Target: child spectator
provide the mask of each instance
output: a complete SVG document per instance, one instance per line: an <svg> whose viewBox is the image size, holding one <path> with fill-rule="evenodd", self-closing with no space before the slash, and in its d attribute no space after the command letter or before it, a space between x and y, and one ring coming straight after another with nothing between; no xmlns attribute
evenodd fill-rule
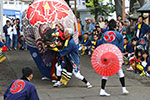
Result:
<svg viewBox="0 0 150 100"><path fill-rule="evenodd" d="M80 54L83 55L88 52L89 52L90 44L91 46L91 41L88 36L88 33L85 33L83 37L84 37L81 41L79 45L79 51L83 52Z"/></svg>
<svg viewBox="0 0 150 100"><path fill-rule="evenodd" d="M127 37L125 37L124 40L124 54L123 52L124 56L131 56L130 55L130 54L134 52L134 46L131 44L129 42ZM128 55L128 54L129 54L129 55Z"/></svg>
<svg viewBox="0 0 150 100"><path fill-rule="evenodd" d="M135 52L137 47L138 43L137 45L138 42L136 38L133 38L132 40L132 44L134 48L134 50Z"/></svg>
<svg viewBox="0 0 150 100"><path fill-rule="evenodd" d="M135 52L135 55L134 56L130 58L130 62L131 66L126 70L134 70L135 72L136 73L141 71L142 70L140 64L142 56L143 50L141 47L142 46L137 46L137 48Z"/></svg>
<svg viewBox="0 0 150 100"><path fill-rule="evenodd" d="M100 40L102 40L102 32L100 27L98 25L97 27L96 30L97 28L97 33Z"/></svg>
<svg viewBox="0 0 150 100"><path fill-rule="evenodd" d="M95 34L93 37L94 39L95 40L91 42L91 51L93 52L98 46L102 44L102 42L99 38L98 35Z"/></svg>
<svg viewBox="0 0 150 100"><path fill-rule="evenodd" d="M142 60L141 64L144 68L142 73L139 75L142 76L148 75L149 77L149 69L148 68L150 65L149 66L150 61L149 54L147 50L145 50L142 55L142 57L141 62Z"/></svg>
<svg viewBox="0 0 150 100"><path fill-rule="evenodd" d="M23 36L24 35L20 35L20 38L19 36L18 41L20 45L20 50L25 50L26 49L26 45L25 40Z"/></svg>
<svg viewBox="0 0 150 100"><path fill-rule="evenodd" d="M134 46L128 42L128 38L126 36L124 39L124 50L123 54L124 56L124 60L125 64L129 65L127 64L129 64L129 59L134 53Z"/></svg>

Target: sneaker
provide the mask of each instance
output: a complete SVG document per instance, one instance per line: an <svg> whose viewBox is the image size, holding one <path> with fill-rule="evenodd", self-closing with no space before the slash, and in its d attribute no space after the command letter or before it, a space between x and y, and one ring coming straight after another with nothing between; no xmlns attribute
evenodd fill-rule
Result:
<svg viewBox="0 0 150 100"><path fill-rule="evenodd" d="M53 87L58 87L62 85L63 84L59 81L55 82L57 83L54 83Z"/></svg>
<svg viewBox="0 0 150 100"><path fill-rule="evenodd" d="M81 55L84 55L86 53L82 52Z"/></svg>
<svg viewBox="0 0 150 100"><path fill-rule="evenodd" d="M127 87L122 87L122 91L124 95L130 94L129 93L126 88Z"/></svg>
<svg viewBox="0 0 150 100"><path fill-rule="evenodd" d="M133 68L130 66L131 67L127 68L127 71L133 71Z"/></svg>
<svg viewBox="0 0 150 100"><path fill-rule="evenodd" d="M80 49L77 50L81 51L83 47L82 46L78 48Z"/></svg>
<svg viewBox="0 0 150 100"><path fill-rule="evenodd" d="M89 89L93 87L89 82L86 84L88 89Z"/></svg>
<svg viewBox="0 0 150 100"><path fill-rule="evenodd" d="M49 78L45 76L40 79L42 80L49 80Z"/></svg>
<svg viewBox="0 0 150 100"><path fill-rule="evenodd" d="M86 87L89 89L93 87L94 86L90 85Z"/></svg>
<svg viewBox="0 0 150 100"><path fill-rule="evenodd" d="M150 77L150 74L148 73L145 74L147 75L145 76Z"/></svg>
<svg viewBox="0 0 150 100"><path fill-rule="evenodd" d="M104 89L101 89L100 92L100 96L105 96L109 97L111 95L107 93L106 92Z"/></svg>
<svg viewBox="0 0 150 100"><path fill-rule="evenodd" d="M144 71L139 75L142 76L146 76L146 73Z"/></svg>
<svg viewBox="0 0 150 100"><path fill-rule="evenodd" d="M89 50L88 55L91 55L91 52Z"/></svg>
<svg viewBox="0 0 150 100"><path fill-rule="evenodd" d="M56 80L52 80L52 83L56 83L57 81Z"/></svg>

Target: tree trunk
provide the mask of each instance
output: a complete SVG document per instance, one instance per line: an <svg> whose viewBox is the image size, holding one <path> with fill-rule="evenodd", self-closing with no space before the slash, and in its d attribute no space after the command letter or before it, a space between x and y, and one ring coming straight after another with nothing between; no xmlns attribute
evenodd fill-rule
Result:
<svg viewBox="0 0 150 100"><path fill-rule="evenodd" d="M114 0L115 2L115 7L117 17L119 15L123 16L122 15L122 0Z"/></svg>
<svg viewBox="0 0 150 100"><path fill-rule="evenodd" d="M98 12L97 7L98 1L99 0L94 0L94 2L93 2L96 8L95 9L95 19L97 22Z"/></svg>

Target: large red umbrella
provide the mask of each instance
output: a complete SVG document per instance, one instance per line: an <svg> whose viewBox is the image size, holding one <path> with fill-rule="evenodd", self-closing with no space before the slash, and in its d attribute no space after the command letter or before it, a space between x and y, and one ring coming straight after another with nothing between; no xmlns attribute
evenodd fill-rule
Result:
<svg viewBox="0 0 150 100"><path fill-rule="evenodd" d="M111 76L117 73L121 67L123 62L123 56L119 48L116 46L115 45L106 43L107 44L103 44L96 48L93 53L91 58L91 62L94 69L97 73L103 76Z"/></svg>

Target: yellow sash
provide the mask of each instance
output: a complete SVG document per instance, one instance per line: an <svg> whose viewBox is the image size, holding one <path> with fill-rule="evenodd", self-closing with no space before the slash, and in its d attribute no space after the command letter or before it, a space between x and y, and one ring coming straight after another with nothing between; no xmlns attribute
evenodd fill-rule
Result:
<svg viewBox="0 0 150 100"><path fill-rule="evenodd" d="M88 40L84 40L84 44L86 41Z"/></svg>
<svg viewBox="0 0 150 100"><path fill-rule="evenodd" d="M65 42L64 46L67 47L68 45L69 40L68 38Z"/></svg>
<svg viewBox="0 0 150 100"><path fill-rule="evenodd" d="M138 29L141 29L141 24L138 24Z"/></svg>

